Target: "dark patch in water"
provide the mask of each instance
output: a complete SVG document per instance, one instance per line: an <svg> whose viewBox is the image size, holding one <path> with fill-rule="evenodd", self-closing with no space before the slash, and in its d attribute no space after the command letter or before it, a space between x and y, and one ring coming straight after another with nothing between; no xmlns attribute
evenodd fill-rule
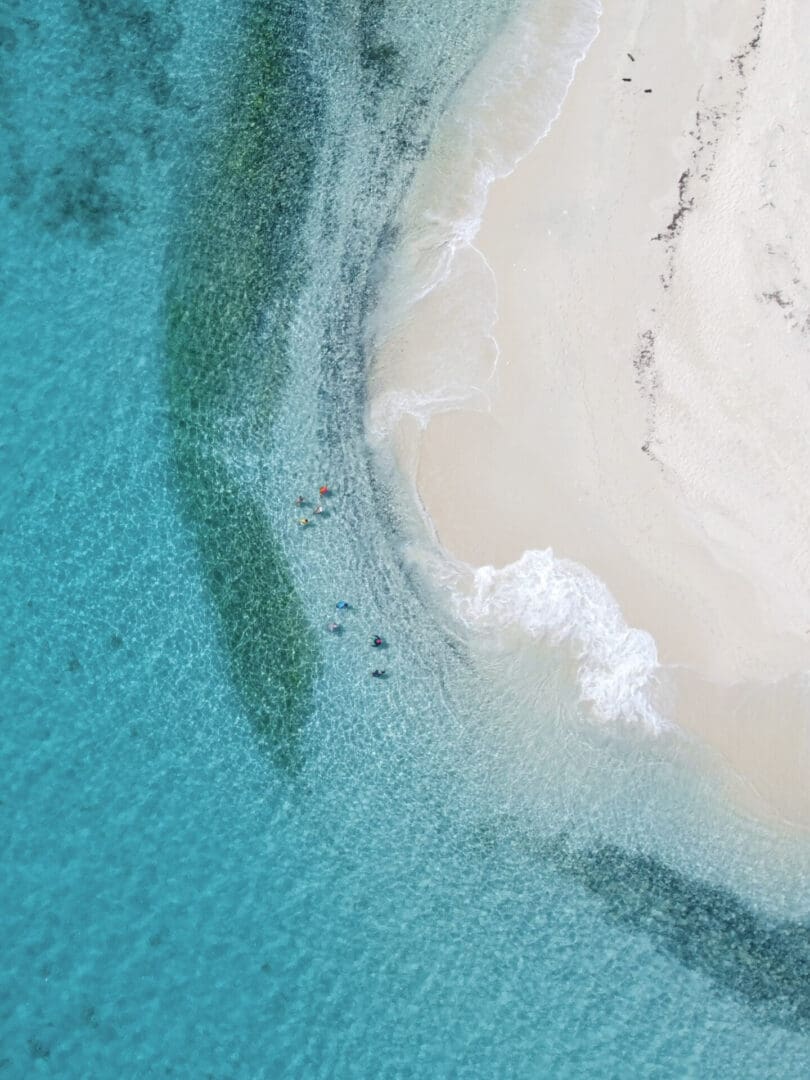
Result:
<svg viewBox="0 0 810 1080"><path fill-rule="evenodd" d="M31 1037L28 1041L28 1047L30 1055L33 1060L47 1060L50 1056L51 1051L49 1046L36 1037Z"/></svg>
<svg viewBox="0 0 810 1080"><path fill-rule="evenodd" d="M379 88L396 82L401 70L401 63L400 52L393 43L382 41L375 41L366 39L361 46L360 59L363 70Z"/></svg>
<svg viewBox="0 0 810 1080"><path fill-rule="evenodd" d="M683 965L710 978L719 990L730 993L754 1008L764 1021L804 1032L810 1030L810 923L795 921L776 923L767 920L730 890L685 876L652 856L628 852L610 843L583 851L562 838L546 850L546 857L558 871L587 889L600 903L607 918L633 931L645 933L657 948Z"/></svg>
<svg viewBox="0 0 810 1080"><path fill-rule="evenodd" d="M361 68L372 88L380 90L393 86L402 76L404 69L404 59L399 48L386 37L381 25L382 19L385 13L386 0L361 0L359 24L359 58Z"/></svg>
<svg viewBox="0 0 810 1080"><path fill-rule="evenodd" d="M10 53L15 52L17 45L17 36L15 32L10 26L4 25L0 25L0 49L5 52Z"/></svg>
<svg viewBox="0 0 810 1080"><path fill-rule="evenodd" d="M219 133L202 166L198 191L172 261L166 298L168 383L176 472L183 508L197 535L205 577L216 607L233 677L255 730L279 763L292 768L299 762L299 736L307 713L316 660L315 643L264 509L270 472L269 439L276 399L286 373L286 312L302 270L295 243L296 229L306 202L313 162L312 142L318 119L300 62L295 5L254 2L247 8L238 67L234 74ZM261 318L271 304L273 319Z"/></svg>
<svg viewBox="0 0 810 1080"><path fill-rule="evenodd" d="M177 15L177 0L167 0L163 3L151 0L76 0L79 21L85 33L85 50L96 66L96 77L107 92L118 93L123 89L162 106L171 90L171 82L163 63L176 46L182 34L182 26Z"/></svg>
<svg viewBox="0 0 810 1080"><path fill-rule="evenodd" d="M541 871L550 870L587 891L597 902L605 920L646 936L659 952L711 980L718 992L728 994L752 1009L758 1021L805 1034L810 1033L810 920L770 920L729 889L683 874L652 855L625 850L611 843L582 847L563 834L549 841L537 841L507 816L482 822L464 834L464 851L488 863L507 862L512 870L529 862Z"/></svg>
<svg viewBox="0 0 810 1080"><path fill-rule="evenodd" d="M99 1024L96 1008L92 1005L88 1005L82 1008L81 1015L82 1022L93 1029L98 1028Z"/></svg>
<svg viewBox="0 0 810 1080"><path fill-rule="evenodd" d="M393 128L393 146L396 156L403 161L417 161L426 155L429 145L429 138L421 123L420 104L426 96L423 90L413 94L413 108L402 114L397 120Z"/></svg>
<svg viewBox="0 0 810 1080"><path fill-rule="evenodd" d="M116 144L112 141L99 151L92 145L78 147L44 174L46 195L42 198L41 223L48 231L55 232L73 225L90 244L97 244L112 236L118 224L127 220L127 203L109 180L109 171L124 158Z"/></svg>
<svg viewBox="0 0 810 1080"><path fill-rule="evenodd" d="M3 122L12 151L3 173L2 189L14 209L26 209L37 226L51 232L69 229L93 246L106 241L139 210L133 179L139 176L146 162L158 160L163 127L153 119L158 112L173 105L174 87L167 65L182 33L175 0L72 0L69 29L60 42L65 57L60 62L60 79L70 79L70 92L34 120L48 130L49 157L41 154L41 133L30 129L31 116L14 117L14 91L9 74L3 84ZM0 27L0 47L20 57L22 40L29 49L14 77L21 83L32 78L49 78L53 61L35 36L37 24L12 13L13 25Z"/></svg>

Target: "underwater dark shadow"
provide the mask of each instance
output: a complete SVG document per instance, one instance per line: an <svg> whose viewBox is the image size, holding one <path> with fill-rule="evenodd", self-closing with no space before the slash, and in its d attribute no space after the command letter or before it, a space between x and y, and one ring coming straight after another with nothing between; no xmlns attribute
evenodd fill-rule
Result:
<svg viewBox="0 0 810 1080"><path fill-rule="evenodd" d="M758 1023L775 1025L803 1035L810 1035L810 920L770 920L729 889L685 875L651 854L627 851L612 843L583 846L562 832L550 841L538 841L509 820L491 821L481 825L467 838L480 857L490 860L517 858L523 866L528 855L534 865L548 870L585 890L597 903L605 920L649 939L657 951L710 979L719 993L727 994L751 1008Z"/></svg>
<svg viewBox="0 0 810 1080"><path fill-rule="evenodd" d="M266 462L265 475L271 471L270 436L277 400L288 370L287 315L305 270L295 242L311 187L319 120L315 91L300 59L303 30L297 4L250 0L243 8L237 56L215 129L202 152L192 197L170 253L165 298L167 380L174 473L180 505L198 540L203 575L215 605L232 676L253 727L276 762L289 770L301 765L300 736L308 713L317 661L316 644L265 509L266 491L260 490L245 463Z"/></svg>

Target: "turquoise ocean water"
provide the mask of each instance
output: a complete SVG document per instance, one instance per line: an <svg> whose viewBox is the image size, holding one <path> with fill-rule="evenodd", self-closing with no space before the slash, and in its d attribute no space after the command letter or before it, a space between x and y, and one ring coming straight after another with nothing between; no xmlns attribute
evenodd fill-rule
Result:
<svg viewBox="0 0 810 1080"><path fill-rule="evenodd" d="M2 460L2 991L0 1075L12 1077L805 1077L810 1069L810 930L801 883L802 846L715 806L704 782L645 742L616 739L570 724L550 681L527 703L524 654L479 656L434 607L402 544L409 527L392 478L369 451L364 433L365 326L386 254L396 243L396 208L454 91L511 12L511 3L344 0L44 0L35 6L9 1L2 8ZM293 498L301 491L311 512L321 482L333 487L323 517L300 530ZM323 631L340 598L350 602L339 635ZM530 705L536 722L529 742L516 719ZM369 643L376 631L387 639L380 659Z"/></svg>

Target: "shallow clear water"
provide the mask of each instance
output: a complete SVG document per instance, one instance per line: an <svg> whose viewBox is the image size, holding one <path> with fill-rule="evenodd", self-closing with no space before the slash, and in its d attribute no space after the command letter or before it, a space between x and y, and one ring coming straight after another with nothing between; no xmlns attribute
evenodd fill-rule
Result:
<svg viewBox="0 0 810 1080"><path fill-rule="evenodd" d="M703 784L651 745L607 737L577 724L552 673L529 701L524 668L537 669L533 653L477 653L437 612L401 542L408 529L391 477L369 453L363 431L364 327L398 202L451 92L498 29L508 4L301 4L47 2L36 13L12 3L4 17L3 334L2 442L3 630L3 1001L0 1061L7 1076L507 1076L804 1077L810 1060L810 935L796 881L801 851L713 805ZM289 110L269 120L270 148L254 159L245 103L260 114L268 95ZM307 530L297 527L294 493L313 501L319 483L332 485L326 514ZM340 597L352 603L338 636L323 632ZM197 302L200 280L213 289L173 337L171 319ZM369 644L375 631L388 640L380 662ZM379 684L368 677L375 663L390 672ZM220 247L199 241L201 222ZM262 66L272 37L274 67Z"/></svg>

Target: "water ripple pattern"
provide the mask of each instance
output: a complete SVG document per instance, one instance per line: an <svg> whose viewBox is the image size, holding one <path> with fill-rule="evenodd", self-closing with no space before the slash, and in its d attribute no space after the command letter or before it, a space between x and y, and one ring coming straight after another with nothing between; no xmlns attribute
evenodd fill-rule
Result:
<svg viewBox="0 0 810 1080"><path fill-rule="evenodd" d="M43 0L37 6L9 0L0 17L3 102L0 444L3 826L1 1074L10 1077L423 1078L806 1077L810 1050L806 897L800 885L807 847L736 818L688 768L647 741L582 726L555 675L521 649L486 652L440 613L404 540L410 527L393 478L365 438L366 327L396 234L396 211L455 92L512 15L511 2L394 0Z"/></svg>

